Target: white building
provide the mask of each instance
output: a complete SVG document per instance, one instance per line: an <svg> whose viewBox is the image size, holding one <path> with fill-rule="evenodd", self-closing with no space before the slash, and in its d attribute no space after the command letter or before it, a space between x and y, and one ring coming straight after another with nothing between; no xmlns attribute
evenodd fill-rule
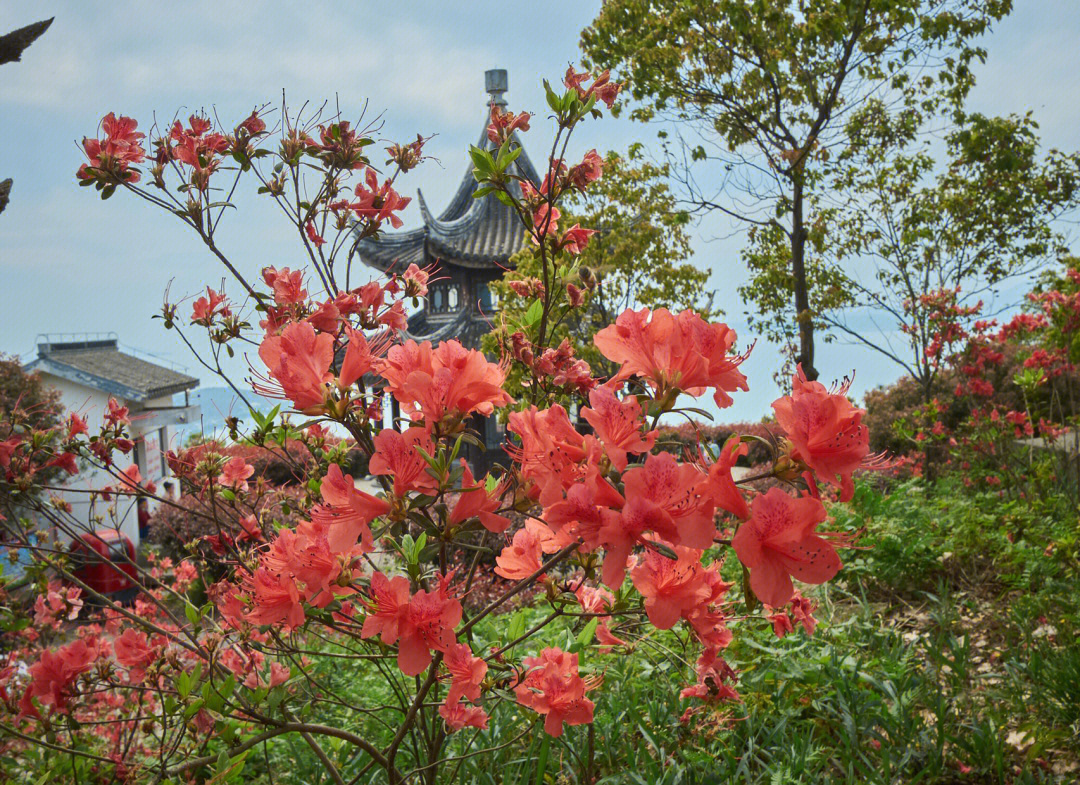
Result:
<svg viewBox="0 0 1080 785"><path fill-rule="evenodd" d="M188 403L188 392L199 384L196 378L120 351L116 334L71 336L62 341L52 340L52 336L39 336L38 358L24 367L27 372L38 371L47 384L59 390L64 411L75 411L86 420L92 435L100 429L110 396L130 410L130 433L136 445L132 455L114 454L114 460L120 470L136 462L143 479L152 481L160 488L170 473L165 458L166 450L182 446L173 443L175 426L199 422L200 409ZM90 505L87 494L78 492L79 488L97 488L114 481L108 474L81 466L82 471L65 483L73 490L62 494L71 505L78 519L90 522ZM122 530L135 544L139 543L137 513L133 501L117 506ZM173 400L182 393L184 404L176 405Z"/></svg>

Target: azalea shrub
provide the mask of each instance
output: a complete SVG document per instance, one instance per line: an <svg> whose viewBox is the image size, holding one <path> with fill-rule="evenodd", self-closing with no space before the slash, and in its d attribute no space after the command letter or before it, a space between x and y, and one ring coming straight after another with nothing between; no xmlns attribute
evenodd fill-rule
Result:
<svg viewBox="0 0 1080 785"><path fill-rule="evenodd" d="M1025 299L1023 310L1006 320L979 318L981 309L974 308L967 323L959 319L944 320L940 330L950 338L936 343L953 349L941 352L941 369L931 391L920 390L909 377L867 395L868 422L875 425L874 446L908 456L911 472L921 474L958 476L965 486L1016 499L1040 495L1069 498L1075 506L1080 485L1080 454L1074 432L1080 417L1080 348L1075 340L1080 319L1080 268L1076 259L1066 258L1060 270L1047 273Z"/></svg>
<svg viewBox="0 0 1080 785"><path fill-rule="evenodd" d="M91 434L77 411L55 427L8 423L0 463L16 492L4 505L31 504L35 515L11 514L9 539L33 553L28 575L39 600L29 611L5 605L7 656L0 683L6 755L31 770L99 783L241 780L277 742L303 745L333 783L450 781L462 760L539 738L542 749L576 742L604 703L606 659L663 649L682 678L683 722L723 722L740 700L739 675L723 655L740 628L813 632L815 604L798 587L832 580L855 533L831 529L822 490L850 499L854 471L874 464L862 415L845 393L795 375L790 393L775 401L774 456L764 471L781 482L759 494L731 476L755 435L688 441L677 455L658 447L659 423L689 399L707 395L722 409L750 390L733 330L690 311L628 310L595 336L595 347L619 371L601 379L569 347L548 345L567 308L589 308L589 290L557 299L594 231L562 220L560 201L603 177L602 158L564 161L567 141L581 123L612 105L621 88L607 77L568 70L561 89L545 88L554 128L546 175L535 183L507 173L534 118L492 105L487 145L470 149L478 191L511 207L541 259L542 285L518 293L530 300L505 356L494 358L449 339L436 346L406 337L406 304L422 298L439 270L414 266L362 284L350 253L356 240L401 224L397 179L424 161L424 139L391 146L373 163L369 135L341 119L269 114L257 111L229 129L200 114L144 136L132 118L107 114L76 177L106 199L118 192L167 211L197 235L230 275L235 293L209 288L190 304L166 302L160 318L222 376L222 357L257 346L251 377L256 392L280 400L288 413L253 414L244 445L301 445L303 476L290 497L269 501L250 459L206 444L168 454L193 512L210 526L173 559L112 565L135 575L140 594L130 606L101 595L77 576L63 543L90 527L107 528L118 506L158 491L121 457L131 452L130 412L111 402L100 430ZM301 263L250 275L217 242L233 194L246 183L279 206L295 229ZM76 460L96 465L113 479L91 493L96 517L88 523L36 486L46 466L78 471ZM463 445L485 446L471 428L478 417L504 417L507 435L492 473L478 477L461 457ZM360 450L378 487L361 490L346 464L349 451ZM340 695L320 674L350 672L372 689ZM476 603L485 561L503 583ZM535 623L511 611L527 596L545 611ZM506 391L507 372L514 366L528 382L517 400ZM395 399L403 416L386 428L386 398ZM679 654L654 639L674 635Z"/></svg>

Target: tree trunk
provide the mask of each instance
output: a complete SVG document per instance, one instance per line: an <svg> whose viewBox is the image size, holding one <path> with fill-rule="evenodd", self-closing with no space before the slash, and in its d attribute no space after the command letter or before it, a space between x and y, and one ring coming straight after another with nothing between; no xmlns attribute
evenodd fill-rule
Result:
<svg viewBox="0 0 1080 785"><path fill-rule="evenodd" d="M809 283L807 278L805 252L807 233L804 223L804 192L801 172L795 170L792 174L793 184L792 207L792 225L791 242L794 297L800 344L797 360L801 365L806 378L811 381L816 380L819 374L814 365L814 327L809 304Z"/></svg>
<svg viewBox="0 0 1080 785"><path fill-rule="evenodd" d="M933 454L929 438L927 438L923 446L923 456L924 460L923 471L923 478L926 483L933 483L934 477ZM920 380L923 395L924 411L928 408L933 398L932 391L932 385L933 379L929 375Z"/></svg>

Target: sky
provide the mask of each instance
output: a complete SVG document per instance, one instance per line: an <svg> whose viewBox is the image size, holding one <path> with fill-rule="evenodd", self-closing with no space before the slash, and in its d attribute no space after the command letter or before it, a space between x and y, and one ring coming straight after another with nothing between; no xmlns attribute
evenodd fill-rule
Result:
<svg viewBox="0 0 1080 785"><path fill-rule="evenodd" d="M170 282L173 299L222 282L223 270L179 220L122 192L105 202L75 184L74 173L83 160L79 140L96 132L100 118L110 110L137 118L142 128L205 108L231 126L259 104L312 102L337 104L346 118L381 118L380 140L395 141L436 134L425 149L433 158L398 182L405 196L421 188L430 206L441 211L467 170L465 148L477 140L485 120L484 70L503 67L509 71L508 107L546 114L541 79L558 80L569 64L580 60L579 33L596 15L600 1L427 3L319 2L246 2L223 14L221 2L167 3L0 0L0 33L55 15L53 26L16 63L0 66L0 178L14 177L11 202L0 217L0 351L33 359L38 333L116 332L122 345L163 358L212 384L176 336L152 319ZM985 113L1034 112L1046 147L1080 150L1080 4L1072 0L1016 0L1014 13L981 42L989 53L969 106ZM223 229L222 247L250 275L267 265L297 267L298 243L268 202L243 193ZM713 219L691 226L695 263L710 270L717 302L744 343L751 339L735 287L747 277L737 257L741 241ZM826 380L856 372L854 394L898 378L900 369L863 348L836 343L820 348L817 364ZM752 386L721 419L759 419L779 392L771 378L779 362L775 348L760 343L744 367ZM638 139L650 145L657 129L606 116L577 130L570 157L589 149L622 150ZM538 164L551 125L535 120L524 145ZM420 222L415 200L404 216L407 228Z"/></svg>

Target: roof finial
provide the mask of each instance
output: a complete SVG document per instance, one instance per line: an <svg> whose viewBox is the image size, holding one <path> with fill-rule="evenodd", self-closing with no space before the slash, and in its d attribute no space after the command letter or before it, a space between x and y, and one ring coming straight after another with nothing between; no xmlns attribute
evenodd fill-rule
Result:
<svg viewBox="0 0 1080 785"><path fill-rule="evenodd" d="M489 95L488 104L493 102L498 106L502 107L506 106L506 101L502 94L508 90L508 78L506 69L494 69L485 71L485 87L486 91Z"/></svg>

